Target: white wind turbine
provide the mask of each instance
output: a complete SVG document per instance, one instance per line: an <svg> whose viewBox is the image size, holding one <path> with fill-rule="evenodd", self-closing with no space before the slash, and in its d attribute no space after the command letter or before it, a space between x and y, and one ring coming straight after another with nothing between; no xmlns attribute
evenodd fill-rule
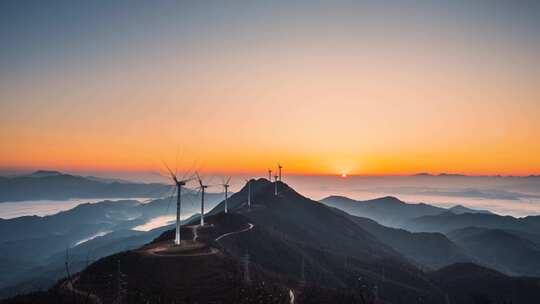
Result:
<svg viewBox="0 0 540 304"><path fill-rule="evenodd" d="M251 179L246 179L246 181L248 188L248 194L247 203L249 210L251 207Z"/></svg>
<svg viewBox="0 0 540 304"><path fill-rule="evenodd" d="M271 183L272 179L272 170L270 169L268 169L268 179Z"/></svg>
<svg viewBox="0 0 540 304"><path fill-rule="evenodd" d="M200 226L204 226L204 213L205 215L204 208L204 203L205 189L209 187L209 185L205 185L202 180L198 173L196 174L199 185L199 189L201 193L201 211L200 222Z"/></svg>
<svg viewBox="0 0 540 304"><path fill-rule="evenodd" d="M282 168L281 164L278 163L277 166L278 164L278 171L279 181L282 181L282 170L283 166Z"/></svg>
<svg viewBox="0 0 540 304"><path fill-rule="evenodd" d="M227 213L228 213L228 189L230 185L229 183L231 179L230 175L223 183L222 185L224 188L225 197L225 201L224 212Z"/></svg>
<svg viewBox="0 0 540 304"><path fill-rule="evenodd" d="M279 195L278 194L278 176L276 175L274 176L275 192L275 196Z"/></svg>
<svg viewBox="0 0 540 304"><path fill-rule="evenodd" d="M177 176L177 174L172 172L169 167L165 164L166 167L175 186L176 186L177 202L176 223L176 227L174 244L176 245L180 245L181 241L180 235L181 223L181 193L182 187L186 185L187 183L188 182L192 180L192 178L186 178L185 174L180 180Z"/></svg>

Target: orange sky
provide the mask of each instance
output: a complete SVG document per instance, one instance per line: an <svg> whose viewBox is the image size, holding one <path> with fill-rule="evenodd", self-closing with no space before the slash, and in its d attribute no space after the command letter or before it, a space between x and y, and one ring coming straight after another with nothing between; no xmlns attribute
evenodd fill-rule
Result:
<svg viewBox="0 0 540 304"><path fill-rule="evenodd" d="M362 32L338 23L335 15L326 16L326 22L315 16L270 16L267 23L251 26L255 21L245 16L233 23L219 12L224 24L207 26L189 24L203 35L185 34L185 27L170 25L158 35L147 33L128 33L121 27L116 34L122 38L111 43L94 38L71 47L56 44L51 55L32 55L25 63L15 64L1 77L0 92L0 169L119 170L156 170L162 159L174 164L177 149L184 150L181 165L189 168L193 162L206 171L262 171L279 161L285 164L289 172L303 174L405 174L421 172L447 172L473 174L505 174L520 175L540 173L540 89L539 40L524 39L494 25L490 31L445 24L425 28L414 22L403 24L395 19L387 28L380 27L377 20ZM481 20L481 25L490 24L491 20Z"/></svg>

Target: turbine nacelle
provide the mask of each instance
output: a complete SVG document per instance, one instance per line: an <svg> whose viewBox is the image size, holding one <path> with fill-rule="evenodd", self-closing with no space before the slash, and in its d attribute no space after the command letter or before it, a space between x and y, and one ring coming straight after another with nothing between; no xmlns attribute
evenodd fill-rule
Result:
<svg viewBox="0 0 540 304"><path fill-rule="evenodd" d="M280 182L282 179L282 170L283 166L279 163L277 164L278 168L278 176Z"/></svg>

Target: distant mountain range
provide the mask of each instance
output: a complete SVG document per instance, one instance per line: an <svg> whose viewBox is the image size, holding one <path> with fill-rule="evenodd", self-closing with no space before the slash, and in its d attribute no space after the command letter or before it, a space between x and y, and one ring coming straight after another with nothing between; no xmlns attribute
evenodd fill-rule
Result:
<svg viewBox="0 0 540 304"><path fill-rule="evenodd" d="M410 231L438 232L445 233L458 229L470 227L476 227L507 230L514 230L529 233L540 234L540 216L529 216L521 218L517 218L510 216L501 216L493 214L475 213L469 213L457 214L449 212L433 215L422 215L416 218L409 219L402 224L402 227Z"/></svg>
<svg viewBox="0 0 540 304"><path fill-rule="evenodd" d="M451 213L455 214L474 213L487 214L491 214L493 213L487 210L480 210L468 208L461 205L457 205L448 209Z"/></svg>
<svg viewBox="0 0 540 304"><path fill-rule="evenodd" d="M447 209L422 203L416 204L406 203L396 198L391 196L370 200L362 201L358 201L342 196L330 196L319 201L326 205L340 209L352 215L369 218L374 220L381 224L392 227L401 227L408 221L423 216L433 216L442 214L447 212L453 214L476 213L491 214L491 212L484 210L476 210L457 205L451 208Z"/></svg>
<svg viewBox="0 0 540 304"><path fill-rule="evenodd" d="M428 270L431 269L438 269L455 263L464 262L471 262L475 260L468 256L463 249L456 245L443 234L439 233L425 233L427 232L412 233L405 230L387 227L379 224L371 219L349 215L350 218L361 227L373 235L379 240L402 254L419 268Z"/></svg>
<svg viewBox="0 0 540 304"><path fill-rule="evenodd" d="M60 200L76 198L124 198L147 197L159 197L165 195L171 189L167 185L156 183L136 183L120 180L95 177L86 177L67 174L55 171L50 171L40 170L28 175L24 175L7 177L0 177L0 202L13 201L36 200Z"/></svg>
<svg viewBox="0 0 540 304"><path fill-rule="evenodd" d="M540 178L540 175L532 175L534 174L524 176L512 175L505 175L507 176L499 175L468 175L464 174L446 173L433 174L425 172L414 174L410 176L416 176L423 177L421 176L430 177L469 177L476 178L489 177L510 178Z"/></svg>
<svg viewBox="0 0 540 304"><path fill-rule="evenodd" d="M540 258L538 251L540 240L540 216L530 216L522 218L516 218L509 216L500 216L485 210L475 210L458 205L448 209L440 208L424 204L407 204L393 197L387 197L366 201L357 201L342 197L332 196L321 200L322 203L338 208L353 215L369 218L385 225L402 229L394 229L378 225L366 219L356 219L364 228L415 262L425 267L440 268L455 262L475 262L498 270L507 274L540 276Z"/></svg>
<svg viewBox="0 0 540 304"><path fill-rule="evenodd" d="M492 268L504 270L507 274L519 275L540 276L540 243L538 239L531 238L522 232L497 229L492 229L473 227L469 227L450 232L447 234L450 239L459 246L470 256Z"/></svg>
<svg viewBox="0 0 540 304"><path fill-rule="evenodd" d="M206 228L197 228L195 219L182 228L182 238L187 247L161 255L154 252L174 239L174 230L168 230L146 245L103 258L89 265L85 270L61 281L48 291L15 297L5 303L60 303L88 299L102 303L169 303L174 301L186 303L448 303L535 303L540 301L538 290L540 279L512 277L470 262L481 256L481 252L465 249L441 233L413 233L383 226L372 220L355 216L306 198L281 182L277 183L278 196L274 194L276 184L264 179L251 180L252 206L247 207L247 186L228 199L229 214L223 213L225 201L220 202L209 214ZM464 242L482 231L465 231L454 235ZM393 198L382 198L382 205L391 209L400 203ZM424 206L412 206L416 211L429 212L435 210ZM453 214L444 208L443 213L461 216L470 214ZM381 216L381 209L372 213ZM407 211L406 218L415 212ZM493 216L484 214L472 215Z"/></svg>

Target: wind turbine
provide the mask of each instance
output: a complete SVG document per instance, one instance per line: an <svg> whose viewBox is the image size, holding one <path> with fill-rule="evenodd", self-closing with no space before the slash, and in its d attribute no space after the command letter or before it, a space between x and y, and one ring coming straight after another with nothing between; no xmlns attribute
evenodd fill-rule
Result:
<svg viewBox="0 0 540 304"><path fill-rule="evenodd" d="M246 181L248 188L248 195L247 202L248 208L251 208L251 181L250 179L246 179Z"/></svg>
<svg viewBox="0 0 540 304"><path fill-rule="evenodd" d="M203 182L198 173L196 174L199 185L199 189L201 192L201 211L200 222L200 226L204 226L204 201L205 189L209 187L209 185L207 185L203 184Z"/></svg>
<svg viewBox="0 0 540 304"><path fill-rule="evenodd" d="M271 183L272 179L272 175L270 174L272 174L272 170L270 169L268 169L268 179Z"/></svg>
<svg viewBox="0 0 540 304"><path fill-rule="evenodd" d="M169 167L165 164L166 167L177 189L176 194L177 192L177 202L176 223L176 227L174 244L176 245L180 245L181 240L180 236L181 220L181 193L182 187L186 185L186 183L193 179L191 178L187 178L186 180L185 175L182 179L178 179L177 175L171 171Z"/></svg>
<svg viewBox="0 0 540 304"><path fill-rule="evenodd" d="M283 168L278 162L278 169L279 181L283 180L282 179L282 168Z"/></svg>
<svg viewBox="0 0 540 304"><path fill-rule="evenodd" d="M225 197L225 201L224 212L227 213L228 213L228 189L230 185L229 183L231 178L232 177L228 177L223 183L222 186L224 187Z"/></svg>
<svg viewBox="0 0 540 304"><path fill-rule="evenodd" d="M276 175L274 176L275 192L275 196L279 195L278 194L278 176Z"/></svg>

